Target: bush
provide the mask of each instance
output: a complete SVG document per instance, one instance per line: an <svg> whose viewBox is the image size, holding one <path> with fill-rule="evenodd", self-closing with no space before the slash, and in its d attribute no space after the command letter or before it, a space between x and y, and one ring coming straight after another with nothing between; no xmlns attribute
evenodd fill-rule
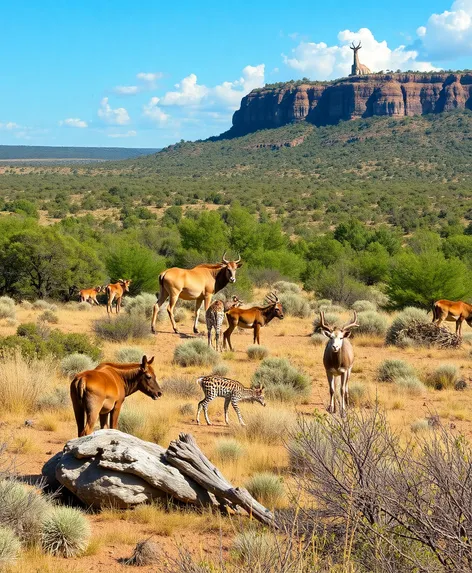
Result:
<svg viewBox="0 0 472 573"><path fill-rule="evenodd" d="M268 533L249 529L235 536L233 543L233 552L238 560L244 564L246 571L265 571L274 570L271 568L266 568L269 564L274 565L278 561L279 553L275 536ZM263 569L260 568L261 564L265 564Z"/></svg>
<svg viewBox="0 0 472 573"><path fill-rule="evenodd" d="M62 374L69 377L73 377L78 373L95 368L96 364L90 357L84 354L74 353L67 356L61 360L61 370Z"/></svg>
<svg viewBox="0 0 472 573"><path fill-rule="evenodd" d="M311 381L307 375L293 366L287 359L281 358L266 358L261 363L259 367L255 372L252 378L252 386L264 386L266 395L271 399L278 399L284 401L295 400L309 396L311 389Z"/></svg>
<svg viewBox="0 0 472 573"><path fill-rule="evenodd" d="M354 331L356 335L384 336L387 330L388 323L386 317L375 311L363 311L358 314L357 320L360 325Z"/></svg>
<svg viewBox="0 0 472 573"><path fill-rule="evenodd" d="M454 388L459 376L459 370L457 366L453 364L443 364L426 376L426 384L431 387L437 390L450 389Z"/></svg>
<svg viewBox="0 0 472 573"><path fill-rule="evenodd" d="M426 390L426 388L422 382L414 375L406 375L396 378L394 381L395 386L398 390L407 392L408 394L415 395L419 395L423 394Z"/></svg>
<svg viewBox="0 0 472 573"><path fill-rule="evenodd" d="M31 310L33 307L32 303L26 300L22 300L24 301L21 301L21 307L25 310Z"/></svg>
<svg viewBox="0 0 472 573"><path fill-rule="evenodd" d="M333 327L336 326L340 327L342 325L339 315L331 312L325 312L325 323ZM313 328L315 333L321 332L320 326L321 322L321 319L318 313L313 322Z"/></svg>
<svg viewBox="0 0 472 573"><path fill-rule="evenodd" d="M118 429L123 432L129 434L139 437L138 434L142 434L146 424L146 418L145 414L141 411L125 406L121 411L120 416L118 422Z"/></svg>
<svg viewBox="0 0 472 573"><path fill-rule="evenodd" d="M390 383L395 382L399 378L413 376L415 376L415 370L411 365L404 361L397 359L386 359L378 366L376 379L380 382L386 382Z"/></svg>
<svg viewBox="0 0 472 573"><path fill-rule="evenodd" d="M215 454L219 461L224 462L235 462L242 458L245 453L245 449L237 440L231 439L221 439L216 442L215 447Z"/></svg>
<svg viewBox="0 0 472 573"><path fill-rule="evenodd" d="M302 288L297 284L292 282L284 281L277 281L277 282L273 284L273 289L279 293L290 293L299 294L302 292Z"/></svg>
<svg viewBox="0 0 472 573"><path fill-rule="evenodd" d="M363 405L367 396L367 391L365 385L359 382L353 382L349 384L349 400L352 405L359 407Z"/></svg>
<svg viewBox="0 0 472 573"><path fill-rule="evenodd" d="M84 301L82 302L78 302L76 306L76 309L79 311L83 312L87 312L91 310L92 309L92 305L89 303Z"/></svg>
<svg viewBox="0 0 472 573"><path fill-rule="evenodd" d="M170 394L184 398L188 398L200 396L201 390L195 379L179 375L174 375L173 377L165 379L162 384L162 390L164 394Z"/></svg>
<svg viewBox="0 0 472 573"><path fill-rule="evenodd" d="M194 366L214 366L219 360L219 355L213 348L209 347L203 340L196 339L194 340L187 341L175 348L173 362L183 367Z"/></svg>
<svg viewBox="0 0 472 573"><path fill-rule="evenodd" d="M195 413L195 408L193 404L188 402L179 406L179 414L183 416L189 416Z"/></svg>
<svg viewBox="0 0 472 573"><path fill-rule="evenodd" d="M300 318L306 318L310 316L312 312L310 305L307 299L300 294L296 294L292 292L287 292L279 295L279 299L282 304L284 313L289 316L294 316Z"/></svg>
<svg viewBox="0 0 472 573"><path fill-rule="evenodd" d="M41 300L36 300L32 305L33 309L36 310L42 310L44 311L49 310L55 312L57 309L57 305L46 302L48 301L43 300L39 299Z"/></svg>
<svg viewBox="0 0 472 573"><path fill-rule="evenodd" d="M158 544L148 539L145 540L137 543L132 556L124 561L125 565L140 566L145 566L156 565L161 559Z"/></svg>
<svg viewBox="0 0 472 573"><path fill-rule="evenodd" d="M430 429L430 426L428 420L424 418L416 420L410 426L411 430L413 433L417 433L425 431Z"/></svg>
<svg viewBox="0 0 472 573"><path fill-rule="evenodd" d="M150 325L145 321L144 317L137 313L131 314L121 314L113 318L106 317L95 321L93 327L96 334L101 338L109 341L118 342L122 342L131 339L141 339L150 335Z"/></svg>
<svg viewBox="0 0 472 573"><path fill-rule="evenodd" d="M402 346L404 336L402 332L404 330L416 323L424 324L430 322L427 315L426 311L415 307L407 307L395 317L386 334L386 345L393 345Z"/></svg>
<svg viewBox="0 0 472 573"><path fill-rule="evenodd" d="M13 564L17 559L21 549L21 542L12 529L8 527L0 526L0 569L2 570L9 565Z"/></svg>
<svg viewBox="0 0 472 573"><path fill-rule="evenodd" d="M319 332L316 332L310 336L310 343L315 346L320 346L324 345L327 341L327 337Z"/></svg>
<svg viewBox="0 0 472 573"><path fill-rule="evenodd" d="M123 347L116 351L115 356L117 362L122 363L134 363L141 362L142 358L145 353L141 348L137 347Z"/></svg>
<svg viewBox="0 0 472 573"><path fill-rule="evenodd" d="M357 312L376 311L377 309L376 305L372 302L368 300L359 300L354 302L351 306L352 310L356 311Z"/></svg>
<svg viewBox="0 0 472 573"><path fill-rule="evenodd" d="M125 303L124 307L127 313L132 314L137 314L148 319L152 318L153 307L157 301L156 295L147 293L141 293L135 297L129 298L124 299Z"/></svg>
<svg viewBox="0 0 472 573"><path fill-rule="evenodd" d="M100 345L97 341L93 341L84 333L64 333L58 330L52 330L46 341L47 350L57 358L62 358L70 354L76 353L89 355L92 360L97 361L102 357L102 350Z"/></svg>
<svg viewBox="0 0 472 573"><path fill-rule="evenodd" d="M53 391L42 396L38 400L37 405L39 410L50 410L54 411L55 410L64 408L69 407L70 403L70 399L69 388L60 387L53 390Z"/></svg>
<svg viewBox="0 0 472 573"><path fill-rule="evenodd" d="M261 360L265 358L269 355L269 351L266 347L259 345L252 345L247 348L247 354L249 359L252 360Z"/></svg>
<svg viewBox="0 0 472 573"><path fill-rule="evenodd" d="M314 311L315 312L319 312L323 310L325 311L329 309L332 305L332 301L328 299L319 299L312 301L311 306Z"/></svg>
<svg viewBox="0 0 472 573"><path fill-rule="evenodd" d="M265 506L273 507L280 503L284 496L284 488L279 476L268 472L263 472L253 476L246 482L245 487L254 498Z"/></svg>
<svg viewBox="0 0 472 573"><path fill-rule="evenodd" d="M10 318L11 319L16 319L16 313L15 304L14 300L6 296L2 296L0 299L0 319Z"/></svg>
<svg viewBox="0 0 472 573"><path fill-rule="evenodd" d="M42 533L42 546L45 551L51 554L68 558L74 557L84 552L88 545L91 533L89 522L85 516L77 509L70 507L56 507L49 517L44 522Z"/></svg>
<svg viewBox="0 0 472 573"><path fill-rule="evenodd" d="M43 322L47 322L52 324L56 324L59 322L59 318L56 313L50 310L45 310L38 318L38 320Z"/></svg>
<svg viewBox="0 0 472 573"><path fill-rule="evenodd" d="M245 436L248 440L272 445L280 443L284 440L287 434L292 428L295 422L293 415L291 413L281 410L272 410L265 408L263 412L250 411L245 414L244 418L246 425L244 428L237 426L231 427L234 434L238 436L241 435Z"/></svg>
<svg viewBox="0 0 472 573"><path fill-rule="evenodd" d="M224 377L228 375L230 369L229 368L226 364L222 363L215 364L212 370L212 375Z"/></svg>

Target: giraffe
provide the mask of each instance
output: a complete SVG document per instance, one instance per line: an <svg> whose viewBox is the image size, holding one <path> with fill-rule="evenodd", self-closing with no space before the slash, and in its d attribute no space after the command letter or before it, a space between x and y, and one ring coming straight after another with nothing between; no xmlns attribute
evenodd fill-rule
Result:
<svg viewBox="0 0 472 573"><path fill-rule="evenodd" d="M358 52L361 48L361 43L360 41L356 47L353 41L350 49L354 51L354 62L352 66L351 72L351 76L363 75L367 75L371 74L371 70L366 66L360 63L359 59Z"/></svg>

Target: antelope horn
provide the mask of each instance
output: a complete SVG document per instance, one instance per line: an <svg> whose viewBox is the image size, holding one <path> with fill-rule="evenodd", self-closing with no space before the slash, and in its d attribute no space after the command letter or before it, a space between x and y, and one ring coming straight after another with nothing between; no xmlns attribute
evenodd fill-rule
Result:
<svg viewBox="0 0 472 573"><path fill-rule="evenodd" d="M238 263L241 261L241 257L239 252L238 254L238 259L233 262Z"/></svg>
<svg viewBox="0 0 472 573"><path fill-rule="evenodd" d="M345 331L345 330L349 330L354 327L358 327L359 325L359 323L357 321L357 313L358 312L354 311L354 318L352 322L344 326L343 326L342 330Z"/></svg>
<svg viewBox="0 0 472 573"><path fill-rule="evenodd" d="M332 331L332 327L330 325L326 324L325 320L324 311L320 311L320 327L324 330Z"/></svg>
<svg viewBox="0 0 472 573"><path fill-rule="evenodd" d="M227 264L228 262L225 257L226 253L226 251L225 251L222 258L222 261Z"/></svg>

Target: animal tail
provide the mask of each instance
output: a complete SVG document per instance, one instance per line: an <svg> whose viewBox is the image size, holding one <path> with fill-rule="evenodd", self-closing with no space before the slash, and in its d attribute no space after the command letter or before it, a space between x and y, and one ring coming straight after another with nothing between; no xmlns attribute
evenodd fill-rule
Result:
<svg viewBox="0 0 472 573"><path fill-rule="evenodd" d="M196 382L201 388L202 386L202 384L203 380L207 377L203 376L198 378L197 378Z"/></svg>
<svg viewBox="0 0 472 573"><path fill-rule="evenodd" d="M159 298L159 295L160 293L163 289L163 282L167 271L163 271L159 276L159 283L160 291L156 293L156 297Z"/></svg>
<svg viewBox="0 0 472 573"><path fill-rule="evenodd" d="M433 302L430 310L432 311L433 316L433 320L434 322L437 318L437 311L436 304L437 303ZM429 310L427 312L429 315Z"/></svg>
<svg viewBox="0 0 472 573"><path fill-rule="evenodd" d="M84 398L86 390L86 382L84 378L83 377L79 377L74 379L73 383L72 383L76 390L77 397L80 402L82 402Z"/></svg>

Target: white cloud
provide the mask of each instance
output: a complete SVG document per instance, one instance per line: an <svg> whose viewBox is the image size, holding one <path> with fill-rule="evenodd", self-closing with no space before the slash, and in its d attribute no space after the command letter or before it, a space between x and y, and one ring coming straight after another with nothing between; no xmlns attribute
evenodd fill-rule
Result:
<svg viewBox="0 0 472 573"><path fill-rule="evenodd" d="M199 104L208 92L208 88L202 85L198 85L197 80L197 76L192 73L186 77L179 83L175 85L178 91L171 91L166 93L161 100L161 105L176 105L183 106Z"/></svg>
<svg viewBox="0 0 472 573"><path fill-rule="evenodd" d="M135 130L130 130L125 133L110 133L109 132L108 137L115 138L123 138L134 137L138 134L137 133Z"/></svg>
<svg viewBox="0 0 472 573"><path fill-rule="evenodd" d="M112 109L109 103L108 97L104 97L101 101L100 107L97 113L100 118L105 122L114 125L124 125L130 122L130 117L126 109L122 107L120 108Z"/></svg>
<svg viewBox="0 0 472 573"><path fill-rule="evenodd" d="M145 83L147 83L154 84L157 80L162 78L164 73L160 72L153 73L145 72L141 72L136 75L137 79Z"/></svg>
<svg viewBox="0 0 472 573"><path fill-rule="evenodd" d="M161 124L165 123L169 120L170 116L163 111L158 105L161 100L157 97L152 97L148 104L143 105L143 115L155 123Z"/></svg>
<svg viewBox="0 0 472 573"><path fill-rule="evenodd" d="M323 80L346 76L350 73L353 59L352 52L349 46L353 42L361 41L363 50L359 53L361 62L369 67L373 72L390 69L394 70L399 69L403 70L412 69L420 71L426 71L435 69L430 62L418 61L419 52L401 45L394 49L389 48L386 41L377 41L371 31L366 28L362 28L357 32L346 30L339 32L337 45L329 46L323 42L316 43L312 42L300 42L292 51L291 56L283 55L285 64L314 80Z"/></svg>
<svg viewBox="0 0 472 573"><path fill-rule="evenodd" d="M1 123L0 121L0 129L10 130L19 129L21 126L18 124L14 122Z"/></svg>
<svg viewBox="0 0 472 573"><path fill-rule="evenodd" d="M137 94L140 90L138 86L117 86L114 88L114 92L120 95L133 95Z"/></svg>
<svg viewBox="0 0 472 573"><path fill-rule="evenodd" d="M88 126L87 122L78 118L68 118L64 120L59 122L59 125L64 125L69 127L82 128L87 128Z"/></svg>

